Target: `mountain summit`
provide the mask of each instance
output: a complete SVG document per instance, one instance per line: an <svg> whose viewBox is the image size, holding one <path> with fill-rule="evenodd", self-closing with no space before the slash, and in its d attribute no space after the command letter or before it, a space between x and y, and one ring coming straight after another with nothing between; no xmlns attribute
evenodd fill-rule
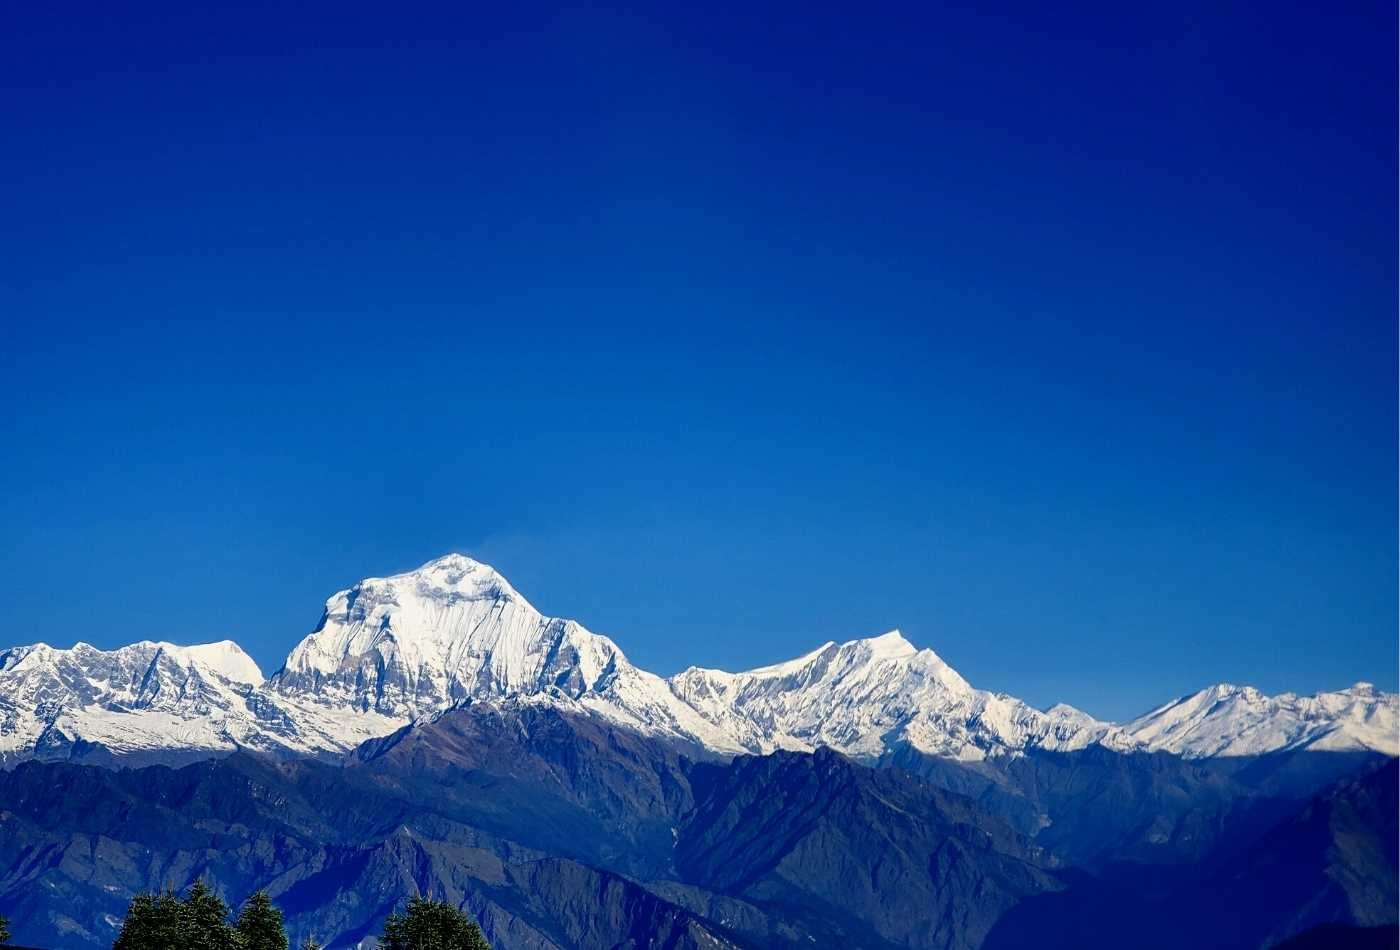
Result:
<svg viewBox="0 0 1400 950"><path fill-rule="evenodd" d="M273 681L280 692L311 694L328 703L370 706L388 714L415 717L468 697L534 693L553 686L574 698L600 686L622 655L608 639L591 634L574 622L544 618L491 567L456 553L432 561L417 570L385 578L368 578L328 599L320 624L291 653Z"/></svg>
<svg viewBox="0 0 1400 950"><path fill-rule="evenodd" d="M1190 756L1248 754L1312 744L1322 748L1370 748L1396 755L1396 697L1361 685L1335 695L1263 697L1254 690L1223 686L1166 705L1121 728L1062 704L1043 712L1009 695L977 690L932 650L918 648L898 632L826 645L792 660L738 673L692 667L666 680L633 665L613 641L571 620L544 617L492 567L461 554L449 554L403 574L365 579L327 599L319 625L292 650L282 668L268 679L232 641L189 647L147 641L107 652L80 643L69 651L38 645L0 652L0 761L31 757L92 761L177 760L245 748L300 754L335 754L463 703L503 701L550 704L598 716L640 732L726 754L831 748L870 762L906 751L972 762L1040 749L1064 752L1099 745L1121 751L1152 748Z"/></svg>
<svg viewBox="0 0 1400 950"><path fill-rule="evenodd" d="M275 694L332 708L369 710L404 721L436 714L462 701L513 698L578 705L643 731L658 732L726 751L740 750L672 693L661 678L634 667L611 639L591 632L575 621L544 617L490 566L455 553L433 561L416 570L391 577L367 579L329 598L320 625L291 652L283 668L268 683Z"/></svg>

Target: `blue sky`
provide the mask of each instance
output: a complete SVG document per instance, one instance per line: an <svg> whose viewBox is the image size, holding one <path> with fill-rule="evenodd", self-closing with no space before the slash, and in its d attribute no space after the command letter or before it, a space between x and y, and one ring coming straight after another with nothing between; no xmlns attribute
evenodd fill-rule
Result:
<svg viewBox="0 0 1400 950"><path fill-rule="evenodd" d="M12 643L236 638L271 671L340 587L460 549L494 563L539 607L613 636L636 662L665 674L690 663L737 669L898 626L982 686L1119 718L1215 680L1253 683L1269 691L1397 684L1395 5L1369 2L1323 18L1315 5L1202 3L942 10L927 4L838 10L776 5L531 8L239 4L237 10L68 4L6 11L0 30L6 228L0 229L6 465L0 466L0 584Z"/></svg>

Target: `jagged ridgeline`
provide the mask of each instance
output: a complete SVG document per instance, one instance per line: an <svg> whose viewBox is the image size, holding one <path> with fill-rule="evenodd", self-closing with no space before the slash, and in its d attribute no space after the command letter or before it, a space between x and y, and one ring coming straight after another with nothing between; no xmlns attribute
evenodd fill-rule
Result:
<svg viewBox="0 0 1400 950"><path fill-rule="evenodd" d="M495 570L462 555L448 555L407 574L364 580L328 599L320 624L291 651L283 667L268 678L233 641L190 647L147 641L106 652L84 644L61 650L41 644L0 652L0 753L9 764L28 757L98 763L177 763L237 749L332 756L468 700L515 699L589 712L651 736L689 743L721 755L830 747L866 761L911 754L975 762L1033 751L1064 752L1099 746L1119 752L1166 751L1192 757L1247 756L1290 749L1397 752L1397 697L1362 684L1331 694L1267 697L1250 688L1222 685L1170 702L1127 724L1106 724L1062 703L1042 712L1012 697L976 689L930 649L917 649L896 631L872 638L825 644L798 659L738 674L692 667L666 680L632 665L614 642L572 621L544 617Z"/></svg>

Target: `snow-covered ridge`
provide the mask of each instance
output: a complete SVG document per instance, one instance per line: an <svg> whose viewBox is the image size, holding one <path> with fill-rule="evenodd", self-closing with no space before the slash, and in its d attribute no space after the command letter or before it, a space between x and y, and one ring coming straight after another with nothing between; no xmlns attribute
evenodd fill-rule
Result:
<svg viewBox="0 0 1400 950"><path fill-rule="evenodd" d="M871 761L906 749L969 761L1039 750L1070 751L1098 743L1116 750L1161 749L1189 756L1251 754L1285 747L1370 748L1395 754L1395 696L1361 688L1313 697L1263 697L1253 690L1222 686L1176 701L1120 728L1062 704L1042 712L1011 696L976 689L931 650L917 648L898 632L822 646L796 659L738 673L692 667L666 680L634 666L613 641L569 620L544 617L494 569L455 553L403 574L364 580L328 598L321 621L269 679L233 641L185 647L147 641L107 652L80 643L69 651L38 645L0 652L0 762L27 757L185 757L249 747L291 754L334 754L467 700L524 699L586 711L647 733L696 743L723 754L828 746Z"/></svg>
<svg viewBox="0 0 1400 950"><path fill-rule="evenodd" d="M1098 742L1124 751L1136 744L1113 727L1076 710L1072 716L1044 713L1012 697L975 689L932 650L915 648L898 630L880 636L841 644L830 643L798 659L738 674L691 667L669 680L673 690L706 717L749 748L765 751L775 748L809 749L825 745L859 757L876 759L904 745L927 754L970 760L1040 748L1067 752Z"/></svg>
<svg viewBox="0 0 1400 950"><path fill-rule="evenodd" d="M57 663L67 660L82 663L84 659L141 657L152 660L162 655L183 666L201 668L234 682L257 685L263 682L264 676L254 660L231 639L198 645L182 646L168 642L143 640L111 651L104 651L81 641L69 649L54 648L43 642L0 652L0 670L14 669L24 664Z"/></svg>
<svg viewBox="0 0 1400 950"><path fill-rule="evenodd" d="M1166 751L1190 757L1244 756L1291 749L1338 751L1371 750L1394 756L1400 754L1400 696L1379 691L1370 683L1358 683L1347 689L1304 696L1290 692L1268 697L1252 687L1221 683L1172 701L1124 725L1125 731L1150 749Z"/></svg>
<svg viewBox="0 0 1400 950"><path fill-rule="evenodd" d="M220 753L243 747L290 753L315 752L342 747L356 736L367 739L394 729L403 722L347 710L331 712L307 707L294 700L273 701L264 691L264 677L254 661L231 640L185 647L158 641L142 641L112 650L101 650L82 642L67 650L39 644L0 651L0 765L27 758L82 758L93 761L171 761Z"/></svg>

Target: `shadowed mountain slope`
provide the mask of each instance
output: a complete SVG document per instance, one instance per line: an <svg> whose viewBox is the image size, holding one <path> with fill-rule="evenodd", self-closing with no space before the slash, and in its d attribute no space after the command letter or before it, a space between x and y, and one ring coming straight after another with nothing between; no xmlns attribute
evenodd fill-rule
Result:
<svg viewBox="0 0 1400 950"><path fill-rule="evenodd" d="M987 942L989 948L1037 946L1070 948L1091 945L1101 933L1119 934L1128 944L1142 948L1194 947L1209 948L1268 947L1323 924L1371 927L1397 923L1397 811L1400 805L1396 760L1389 760L1363 774L1346 778L1266 829L1241 832L1200 863L1172 866L1124 866L1094 879L1077 872L1062 875L1068 889L1030 899L1000 921Z"/></svg>
<svg viewBox="0 0 1400 950"><path fill-rule="evenodd" d="M1053 881L1036 870L1034 850L1006 825L969 802L900 773L874 771L830 752L696 763L667 743L647 739L598 717L566 715L548 704L474 704L364 747L342 765L239 754L209 763L116 771L59 763L26 763L0 775L5 834L0 840L0 906L21 939L67 948L108 944L130 897L138 889L185 885L206 873L235 904L255 888L267 888L286 912L293 935L315 933L330 947L350 946L377 930L396 902L419 890L469 907L499 947L654 946L822 946L849 939L866 946L972 947L986 922L949 911L975 893L986 907L1004 908ZM765 827L731 822L771 798L782 804ZM843 887L863 902L838 913ZM722 841L743 843L742 853L720 854Z"/></svg>

